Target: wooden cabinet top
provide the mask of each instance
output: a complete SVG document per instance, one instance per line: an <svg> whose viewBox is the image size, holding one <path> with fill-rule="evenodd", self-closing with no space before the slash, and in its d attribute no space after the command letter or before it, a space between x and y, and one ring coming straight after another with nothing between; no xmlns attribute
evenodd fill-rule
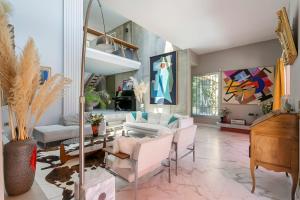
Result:
<svg viewBox="0 0 300 200"><path fill-rule="evenodd" d="M299 138L299 115L296 113L284 113L274 112L276 113L271 113L264 116L254 121L251 127L251 134L267 135L288 138Z"/></svg>

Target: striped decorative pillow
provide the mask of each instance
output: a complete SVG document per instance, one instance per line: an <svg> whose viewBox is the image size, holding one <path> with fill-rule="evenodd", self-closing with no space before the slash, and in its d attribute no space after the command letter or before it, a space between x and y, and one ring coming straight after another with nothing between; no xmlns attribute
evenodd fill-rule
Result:
<svg viewBox="0 0 300 200"><path fill-rule="evenodd" d="M173 116L172 116L169 121L168 124L168 128L172 129L177 128L178 128L178 126L179 122L177 117Z"/></svg>
<svg viewBox="0 0 300 200"><path fill-rule="evenodd" d="M128 114L129 118L129 121L132 122L137 122L138 117L137 112L130 112L129 116Z"/></svg>
<svg viewBox="0 0 300 200"><path fill-rule="evenodd" d="M141 112L141 122L142 122L146 123L148 120L148 113L146 112Z"/></svg>

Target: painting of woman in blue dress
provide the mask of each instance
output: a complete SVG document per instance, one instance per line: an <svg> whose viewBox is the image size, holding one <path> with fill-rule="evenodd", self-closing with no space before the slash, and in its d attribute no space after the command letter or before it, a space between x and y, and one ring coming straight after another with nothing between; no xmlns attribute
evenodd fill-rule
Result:
<svg viewBox="0 0 300 200"><path fill-rule="evenodd" d="M150 57L150 104L158 104L177 105L177 56L176 51L156 56Z"/></svg>

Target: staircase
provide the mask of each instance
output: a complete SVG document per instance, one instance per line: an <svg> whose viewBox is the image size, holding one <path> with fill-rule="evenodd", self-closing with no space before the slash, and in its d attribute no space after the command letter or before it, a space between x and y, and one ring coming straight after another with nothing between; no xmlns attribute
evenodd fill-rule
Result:
<svg viewBox="0 0 300 200"><path fill-rule="evenodd" d="M100 83L102 76L103 75L97 75L93 73L94 74L91 74L87 81L85 83L85 88L89 87L93 87L94 88Z"/></svg>

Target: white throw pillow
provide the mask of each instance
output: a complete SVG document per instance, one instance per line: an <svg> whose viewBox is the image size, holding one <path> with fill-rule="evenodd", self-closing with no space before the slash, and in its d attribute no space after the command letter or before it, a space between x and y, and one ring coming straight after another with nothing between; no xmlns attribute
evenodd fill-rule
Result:
<svg viewBox="0 0 300 200"><path fill-rule="evenodd" d="M119 153L120 152L125 153L129 155L132 155L133 152L137 142L137 139L136 138L128 137L122 137L118 138Z"/></svg>
<svg viewBox="0 0 300 200"><path fill-rule="evenodd" d="M171 115L167 114L161 114L160 119L160 125L166 126L167 127L171 117L173 117Z"/></svg>
<svg viewBox="0 0 300 200"><path fill-rule="evenodd" d="M185 119L190 117L187 115L174 114L174 116L180 119Z"/></svg>
<svg viewBox="0 0 300 200"><path fill-rule="evenodd" d="M149 140L152 139L147 137L141 138L127 137L121 136L117 138L116 138L113 144L113 152L115 153L120 152L125 153L131 156L132 156L133 153L135 149L137 143L140 142L144 142Z"/></svg>
<svg viewBox="0 0 300 200"><path fill-rule="evenodd" d="M148 123L153 124L159 124L160 122L160 118L161 114L159 113L148 113Z"/></svg>

